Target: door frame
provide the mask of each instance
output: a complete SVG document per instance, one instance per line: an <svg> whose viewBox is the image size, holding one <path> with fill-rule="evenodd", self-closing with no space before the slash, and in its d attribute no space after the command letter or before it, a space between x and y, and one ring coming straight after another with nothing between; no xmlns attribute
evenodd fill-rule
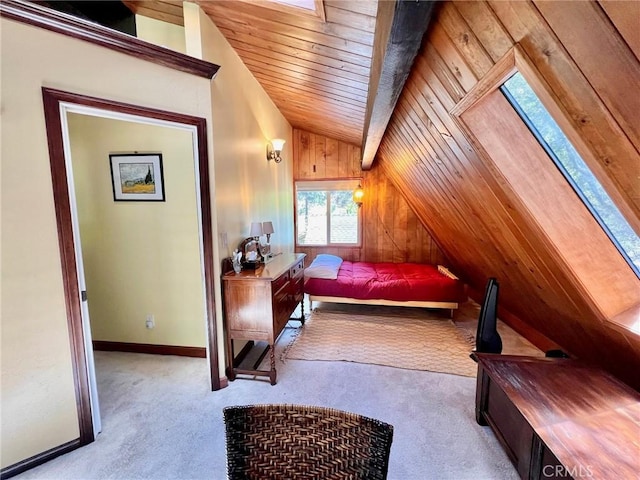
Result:
<svg viewBox="0 0 640 480"><path fill-rule="evenodd" d="M65 300L70 339L71 356L80 434L80 445L92 443L95 437L92 419L90 389L81 307L81 292L79 286L72 218L72 209L65 158L62 114L64 105L74 105L108 111L127 116L140 117L194 127L196 132L197 155L200 207L200 232L201 236L207 341L207 349L212 391L219 390L221 386L218 355L217 322L215 313L213 240L211 214L211 203L206 124L207 119L94 97L43 87L42 91L59 243Z"/></svg>

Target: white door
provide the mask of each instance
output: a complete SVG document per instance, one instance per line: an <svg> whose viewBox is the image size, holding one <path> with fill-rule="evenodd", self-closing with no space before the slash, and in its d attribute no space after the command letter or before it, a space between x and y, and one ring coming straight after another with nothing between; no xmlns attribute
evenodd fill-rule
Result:
<svg viewBox="0 0 640 480"><path fill-rule="evenodd" d="M91 330L89 319L88 296L83 267L80 238L77 226L77 222L74 221L74 241L76 244L76 261L78 270L79 284L81 295L81 308L84 337L84 346L87 363L87 373L89 382L90 394L90 399L94 437L101 432L101 420L98 395L93 350ZM74 206L74 217L75 215L75 204Z"/></svg>
<svg viewBox="0 0 640 480"><path fill-rule="evenodd" d="M84 339L84 345L90 393L90 400L94 437L101 432L101 421L93 350L88 303L88 293L85 279L79 221L77 211L77 202L75 193L70 146L66 113L67 109L63 108L61 112L61 118L63 126L63 139L68 188L74 240L79 291L81 292L81 309Z"/></svg>

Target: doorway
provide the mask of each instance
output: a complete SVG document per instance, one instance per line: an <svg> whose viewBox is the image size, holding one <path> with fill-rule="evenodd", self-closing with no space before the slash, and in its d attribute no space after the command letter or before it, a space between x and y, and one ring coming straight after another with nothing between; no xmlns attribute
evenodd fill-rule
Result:
<svg viewBox="0 0 640 480"><path fill-rule="evenodd" d="M50 89L43 88L43 94L60 249L71 347L80 431L80 443L85 444L93 441L99 427L99 420L92 413L96 413L97 401L88 314L84 284L84 274L79 237L78 215L74 192L69 140L68 117L70 113L158 126L191 132L195 180L195 191L202 295L203 303L202 313L206 332L206 347L212 391L221 388L219 373L213 286L213 253L206 129L205 119L168 112Z"/></svg>

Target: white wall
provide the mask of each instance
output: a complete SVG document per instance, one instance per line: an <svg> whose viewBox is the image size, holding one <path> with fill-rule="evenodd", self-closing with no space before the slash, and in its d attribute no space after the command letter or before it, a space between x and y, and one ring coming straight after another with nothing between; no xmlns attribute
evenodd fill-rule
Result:
<svg viewBox="0 0 640 480"><path fill-rule="evenodd" d="M187 130L69 113L68 118L74 179L93 340L179 346L206 347L206 337L204 301L204 281L201 274L201 263L194 155L192 133ZM164 202L114 201L109 158L110 153L130 153L135 151L160 153L162 157L165 198ZM154 316L155 328L147 329L145 324L148 313Z"/></svg>
<svg viewBox="0 0 640 480"><path fill-rule="evenodd" d="M217 222L219 231L228 233L230 244L229 255L235 245L248 236L251 221L274 221L275 234L271 237L275 251L293 251L294 240L293 225L293 183L292 128L217 28L195 3L184 2L185 27L187 31L187 49L190 54L200 52L203 59L222 66L211 85L212 99L215 170L216 174L216 198ZM284 147L282 163L266 162L266 143L273 138L282 138L288 141ZM193 31L200 31L199 38L193 39Z"/></svg>
<svg viewBox="0 0 640 480"><path fill-rule="evenodd" d="M293 204L293 177L292 128L217 28L196 4L184 2L184 16L188 53L222 66L211 86L215 175L216 179L215 208L218 248L216 261L229 256L241 241L248 237L251 222L272 220L275 232L271 237L272 252L292 252L294 247ZM266 143L271 138L282 138L286 140L282 156L284 160L278 164L266 161ZM222 315L219 277L216 277L216 302L218 319ZM223 339L222 321L218 323L219 339ZM228 240L228 246L224 245L221 238L225 232ZM221 366L225 362L221 356Z"/></svg>
<svg viewBox="0 0 640 480"><path fill-rule="evenodd" d="M2 84L0 108L2 112L1 179L2 236L1 303L1 406L1 466L5 467L75 439L79 436L58 240L41 92L43 86L202 117L211 125L211 81L160 66L45 30L19 23L2 17L0 21L2 48L1 66ZM212 184L216 180L212 169Z"/></svg>
<svg viewBox="0 0 640 480"><path fill-rule="evenodd" d="M183 26L177 25L136 14L135 18L136 24L136 35L139 39L183 53L186 53L185 31Z"/></svg>

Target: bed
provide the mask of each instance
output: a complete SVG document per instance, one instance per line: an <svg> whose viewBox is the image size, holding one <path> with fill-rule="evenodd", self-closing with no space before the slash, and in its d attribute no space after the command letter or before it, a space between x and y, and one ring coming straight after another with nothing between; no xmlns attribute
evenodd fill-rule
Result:
<svg viewBox="0 0 640 480"><path fill-rule="evenodd" d="M358 304L449 309L453 312L466 297L463 283L445 267L427 264L407 263L380 263L344 261L339 257L331 255L321 254L305 269L305 279L304 292L308 294L312 309L315 301Z"/></svg>

